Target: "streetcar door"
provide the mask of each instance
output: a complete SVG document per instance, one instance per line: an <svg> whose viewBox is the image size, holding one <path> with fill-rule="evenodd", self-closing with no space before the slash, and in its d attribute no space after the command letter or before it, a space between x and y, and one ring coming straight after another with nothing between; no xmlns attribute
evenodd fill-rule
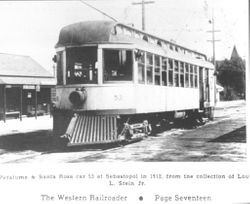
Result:
<svg viewBox="0 0 250 204"><path fill-rule="evenodd" d="M204 82L203 84L204 80L203 73L204 68L203 67L199 67L199 93L200 97L199 95L200 105L200 109L203 109L204 107Z"/></svg>

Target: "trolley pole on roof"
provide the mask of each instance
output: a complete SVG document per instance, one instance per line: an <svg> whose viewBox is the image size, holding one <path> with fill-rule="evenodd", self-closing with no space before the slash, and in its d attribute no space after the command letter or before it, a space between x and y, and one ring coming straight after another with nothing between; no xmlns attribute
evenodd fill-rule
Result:
<svg viewBox="0 0 250 204"><path fill-rule="evenodd" d="M95 10L100 13L109 18L116 22L118 22L116 19L104 12L99 9L98 9L95 7L87 3L83 0L80 0L80 2Z"/></svg>
<svg viewBox="0 0 250 204"><path fill-rule="evenodd" d="M131 3L134 5L141 5L142 11L142 30L145 31L145 4L151 4L155 2L153 1L146 1L142 0L141 2Z"/></svg>

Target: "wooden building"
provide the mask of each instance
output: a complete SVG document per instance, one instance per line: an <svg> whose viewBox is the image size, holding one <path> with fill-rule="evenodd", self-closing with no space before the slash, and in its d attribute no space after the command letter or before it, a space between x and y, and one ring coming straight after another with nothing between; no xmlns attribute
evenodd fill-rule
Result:
<svg viewBox="0 0 250 204"><path fill-rule="evenodd" d="M5 121L9 118L20 118L21 121L23 116L32 116L36 117L39 115L47 114L50 112L51 100L51 90L56 84L56 80L52 74L51 74L29 56L16 55L0 53L0 119Z"/></svg>

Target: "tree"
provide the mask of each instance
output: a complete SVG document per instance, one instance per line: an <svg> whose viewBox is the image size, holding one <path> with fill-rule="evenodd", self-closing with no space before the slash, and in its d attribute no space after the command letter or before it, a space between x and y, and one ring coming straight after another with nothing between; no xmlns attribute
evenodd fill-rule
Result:
<svg viewBox="0 0 250 204"><path fill-rule="evenodd" d="M243 98L245 98L245 61L244 61L239 57L233 57L229 60L225 60L221 63L220 64L217 69L218 71L217 81L224 87L224 92L222 96L222 99L227 100L233 100Z"/></svg>

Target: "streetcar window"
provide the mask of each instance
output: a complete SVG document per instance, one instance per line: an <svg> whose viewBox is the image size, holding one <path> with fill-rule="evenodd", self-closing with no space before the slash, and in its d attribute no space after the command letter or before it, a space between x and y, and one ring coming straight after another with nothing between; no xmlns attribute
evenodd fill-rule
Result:
<svg viewBox="0 0 250 204"><path fill-rule="evenodd" d="M112 28L111 33L112 35L116 35L117 33L116 26Z"/></svg>
<svg viewBox="0 0 250 204"><path fill-rule="evenodd" d="M145 82L145 53L142 51L140 51L141 56L138 58L138 82L144 84Z"/></svg>
<svg viewBox="0 0 250 204"><path fill-rule="evenodd" d="M124 30L124 34L128 36L132 36L132 31L128 29L125 28Z"/></svg>
<svg viewBox="0 0 250 204"><path fill-rule="evenodd" d="M179 85L179 70L178 61L175 60L174 63L174 86L178 87Z"/></svg>
<svg viewBox="0 0 250 204"><path fill-rule="evenodd" d="M180 62L180 86L183 87L184 87L184 63L182 62Z"/></svg>
<svg viewBox="0 0 250 204"><path fill-rule="evenodd" d="M148 42L148 37L144 35L143 37L143 41L144 40Z"/></svg>
<svg viewBox="0 0 250 204"><path fill-rule="evenodd" d="M146 60L147 76L147 82L148 84L152 84L153 82L153 55L149 53L148 52L146 56Z"/></svg>
<svg viewBox="0 0 250 204"><path fill-rule="evenodd" d="M190 87L189 82L189 64L187 63L185 63L185 87Z"/></svg>
<svg viewBox="0 0 250 204"><path fill-rule="evenodd" d="M57 75L57 84L59 85L63 85L63 76L64 78L63 73L64 65L63 67L64 61L63 56L63 52L58 52L57 55L57 73L56 71Z"/></svg>
<svg viewBox="0 0 250 204"><path fill-rule="evenodd" d="M106 49L108 50L104 50L104 81L131 81L132 79L132 51L126 50L112 50Z"/></svg>
<svg viewBox="0 0 250 204"><path fill-rule="evenodd" d="M135 32L134 36L135 34L135 38L140 39L141 37L140 33L139 32Z"/></svg>
<svg viewBox="0 0 250 204"><path fill-rule="evenodd" d="M148 40L150 43L155 44L156 44L156 40L154 38L150 37L149 36Z"/></svg>
<svg viewBox="0 0 250 204"><path fill-rule="evenodd" d="M162 85L167 86L167 58L162 58Z"/></svg>
<svg viewBox="0 0 250 204"><path fill-rule="evenodd" d="M162 44L160 40L158 40L157 43L157 45L162 46Z"/></svg>
<svg viewBox="0 0 250 204"><path fill-rule="evenodd" d="M194 74L194 67L192 64L190 67L190 84L193 89L194 85L194 81L193 79L194 77L193 78Z"/></svg>
<svg viewBox="0 0 250 204"><path fill-rule="evenodd" d="M116 29L117 34L123 34L123 28L122 28L119 26L117 26Z"/></svg>
<svg viewBox="0 0 250 204"><path fill-rule="evenodd" d="M154 69L155 73L155 85L160 85L160 57L156 55L155 56L155 65Z"/></svg>
<svg viewBox="0 0 250 204"><path fill-rule="evenodd" d="M194 69L194 87L197 88L198 87L198 83L197 70L197 66L195 66Z"/></svg>
<svg viewBox="0 0 250 204"><path fill-rule="evenodd" d="M66 76L67 84L80 84L97 83L97 70L95 66L97 59L97 48L95 47L76 47L74 48L69 48L66 50L66 54L67 60L66 59L67 65L67 69Z"/></svg>
<svg viewBox="0 0 250 204"><path fill-rule="evenodd" d="M205 95L204 99L205 101L209 101L209 71L206 67L205 69L205 74L204 72L205 76L204 77L205 81L204 79L205 83Z"/></svg>
<svg viewBox="0 0 250 204"><path fill-rule="evenodd" d="M163 42L162 41L162 45L164 49L168 49L169 47L169 45L167 43Z"/></svg>
<svg viewBox="0 0 250 204"><path fill-rule="evenodd" d="M173 86L173 60L172 59L168 59L168 84L169 86Z"/></svg>

